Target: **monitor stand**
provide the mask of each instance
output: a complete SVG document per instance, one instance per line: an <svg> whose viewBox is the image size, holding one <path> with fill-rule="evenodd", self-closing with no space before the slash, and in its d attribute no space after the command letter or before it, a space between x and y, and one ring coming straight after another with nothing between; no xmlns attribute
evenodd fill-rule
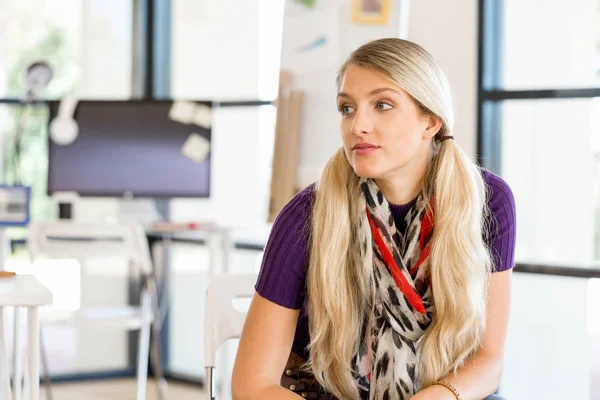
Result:
<svg viewBox="0 0 600 400"><path fill-rule="evenodd" d="M58 203L59 211L59 219L64 220L68 220L73 219L73 203L69 202L60 202Z"/></svg>
<svg viewBox="0 0 600 400"><path fill-rule="evenodd" d="M58 214L59 219L70 220L75 218L74 213L75 206L79 200L79 195L75 192L55 192L51 197L58 206Z"/></svg>
<svg viewBox="0 0 600 400"><path fill-rule="evenodd" d="M161 221L169 221L170 217L170 199L166 199L164 198L162 199L155 199L153 200L155 207L156 210L160 216Z"/></svg>
<svg viewBox="0 0 600 400"><path fill-rule="evenodd" d="M158 200L150 199L132 199L123 198L119 199L117 220L122 223L139 223L145 227L149 227L156 222L168 220L169 214L169 199L163 199Z"/></svg>

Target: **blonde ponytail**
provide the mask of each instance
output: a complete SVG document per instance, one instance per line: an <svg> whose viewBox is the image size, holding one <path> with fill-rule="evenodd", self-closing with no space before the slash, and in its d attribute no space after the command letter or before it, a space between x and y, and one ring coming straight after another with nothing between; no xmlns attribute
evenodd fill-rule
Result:
<svg viewBox="0 0 600 400"><path fill-rule="evenodd" d="M431 323L420 345L422 370L421 375L423 388L456 370L480 344L485 330L488 278L491 267L490 257L483 239L483 224L486 207L485 185L478 168L452 139L436 144L441 148L430 164L425 180L433 186L435 226L430 244L431 250L428 262L435 305L435 312Z"/></svg>

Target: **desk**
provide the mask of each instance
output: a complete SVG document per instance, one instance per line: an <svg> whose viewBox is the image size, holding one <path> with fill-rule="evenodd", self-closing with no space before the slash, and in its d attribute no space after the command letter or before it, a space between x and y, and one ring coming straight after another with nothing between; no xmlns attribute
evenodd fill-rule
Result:
<svg viewBox="0 0 600 400"><path fill-rule="evenodd" d="M8 360L4 337L4 307L9 306L15 307L15 320L19 321L20 312L19 307L27 307L28 311L28 370L29 376L28 385L30 400L39 400L39 373L40 343L39 335L40 329L38 307L44 305L52 304L52 295L50 291L31 275L17 275L13 277L0 279L0 375L0 399L11 399L9 376ZM15 376L21 376L21 357L15 356L14 371ZM14 382L14 400L21 400L21 384ZM15 328L15 338L14 347L16 356L20 347L19 330ZM17 322L14 327L17 328Z"/></svg>
<svg viewBox="0 0 600 400"><path fill-rule="evenodd" d="M220 252L222 259L222 266L223 272L229 271L229 250L232 244L230 234L231 230L226 227L214 227L210 226L197 229L198 230L181 230L177 231L161 230L145 230L149 241L149 247L152 254L153 245L157 242L173 241L180 242L202 243L208 246L210 254L210 260L209 273L212 274L216 273L216 261ZM154 265L157 270L164 273L164 265L153 259Z"/></svg>
<svg viewBox="0 0 600 400"><path fill-rule="evenodd" d="M235 248L248 249L262 251L267 241L272 225L273 224L265 224L251 230L233 229L226 227L202 227L195 230L187 230L167 231L147 229L146 232L149 243L149 247L151 252L155 243L167 241L181 243L190 243L200 245L208 245L210 257L209 274L226 273L231 271L229 261L230 257L229 253L231 249ZM163 265L164 261L153 260L155 266L159 271L163 271ZM219 269L216 261L221 253L222 266Z"/></svg>

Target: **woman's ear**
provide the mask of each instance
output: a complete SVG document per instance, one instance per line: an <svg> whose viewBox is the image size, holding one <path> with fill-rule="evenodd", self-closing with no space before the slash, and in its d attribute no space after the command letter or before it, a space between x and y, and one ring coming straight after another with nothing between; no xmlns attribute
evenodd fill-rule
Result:
<svg viewBox="0 0 600 400"><path fill-rule="evenodd" d="M429 139L435 136L440 130L442 126L442 122L440 118L434 115L431 114L426 116L427 120L427 125L425 130L423 133L423 138L425 139Z"/></svg>

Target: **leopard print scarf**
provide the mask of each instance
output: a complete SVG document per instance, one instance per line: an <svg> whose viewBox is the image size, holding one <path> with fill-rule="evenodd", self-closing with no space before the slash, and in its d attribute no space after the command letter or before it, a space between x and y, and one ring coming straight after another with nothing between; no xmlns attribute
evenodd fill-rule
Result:
<svg viewBox="0 0 600 400"><path fill-rule="evenodd" d="M408 400L418 389L419 342L429 325L434 307L427 271L428 242L433 228L433 214L422 193L405 218L407 228L404 233L397 230L387 202L373 179L361 179L361 188L364 195L362 201L366 212L360 223L359 236L365 278L374 291L373 315L363 329L363 342L354 361L357 382L362 399L377 400L381 399L398 400Z"/></svg>

